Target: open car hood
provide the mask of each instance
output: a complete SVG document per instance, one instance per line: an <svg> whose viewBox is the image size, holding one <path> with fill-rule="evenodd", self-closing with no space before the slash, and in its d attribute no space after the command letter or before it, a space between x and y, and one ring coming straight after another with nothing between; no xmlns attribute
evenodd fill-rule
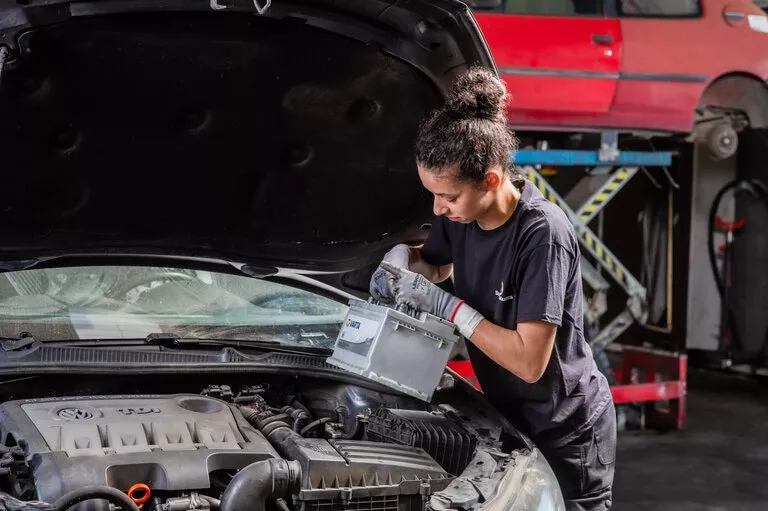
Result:
<svg viewBox="0 0 768 511"><path fill-rule="evenodd" d="M9 261L60 254L139 253L278 263L286 267L349 268L369 263L395 242L420 240L432 215L430 198L418 180L412 146L419 122L441 101L454 76L470 65L494 66L489 51L466 5L450 0L320 0L311 1L181 0L112 1L0 0L0 43L9 50L0 85L0 177L4 194L0 208L0 260Z"/></svg>

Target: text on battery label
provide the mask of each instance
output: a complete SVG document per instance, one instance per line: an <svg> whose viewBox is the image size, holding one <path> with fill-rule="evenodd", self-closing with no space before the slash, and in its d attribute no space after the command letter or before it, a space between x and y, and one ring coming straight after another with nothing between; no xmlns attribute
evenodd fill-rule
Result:
<svg viewBox="0 0 768 511"><path fill-rule="evenodd" d="M338 337L342 340L353 343L360 343L373 340L378 331L379 323L375 321L361 317L349 315Z"/></svg>

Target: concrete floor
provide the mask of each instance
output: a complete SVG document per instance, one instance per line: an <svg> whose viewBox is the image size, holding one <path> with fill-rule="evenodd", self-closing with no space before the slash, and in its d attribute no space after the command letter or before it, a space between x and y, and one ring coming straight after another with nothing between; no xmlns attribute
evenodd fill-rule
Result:
<svg viewBox="0 0 768 511"><path fill-rule="evenodd" d="M750 379L696 372L689 375L689 393L687 425L684 431L663 434L641 431L627 431L619 434L614 492L614 509L619 511L654 510L696 511L701 510L768 510L768 384Z"/></svg>

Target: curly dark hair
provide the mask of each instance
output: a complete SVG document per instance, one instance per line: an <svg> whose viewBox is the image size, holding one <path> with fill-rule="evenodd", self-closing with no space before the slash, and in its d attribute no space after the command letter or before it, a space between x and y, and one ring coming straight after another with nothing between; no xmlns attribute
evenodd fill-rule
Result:
<svg viewBox="0 0 768 511"><path fill-rule="evenodd" d="M415 148L417 163L438 175L458 166L455 178L478 185L482 184L488 167L498 165L519 185L523 180L510 163L510 158L517 149L519 142L506 123L507 92L504 82L488 69L480 68L471 68L460 75L455 81L443 107L433 111L421 126L416 141Z"/></svg>

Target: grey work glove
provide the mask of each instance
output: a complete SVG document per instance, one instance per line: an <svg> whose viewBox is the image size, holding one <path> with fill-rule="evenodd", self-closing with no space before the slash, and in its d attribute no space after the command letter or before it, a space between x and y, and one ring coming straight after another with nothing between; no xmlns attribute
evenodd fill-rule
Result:
<svg viewBox="0 0 768 511"><path fill-rule="evenodd" d="M397 267L383 260L380 266L394 277L395 300L397 304L403 304L411 307L419 311L427 312L444 319L455 324L463 336L469 339L483 318L481 314L469 306L462 300L438 287L421 274Z"/></svg>
<svg viewBox="0 0 768 511"><path fill-rule="evenodd" d="M370 281L369 288L370 294L374 299L384 303L393 303L395 296L393 286L394 276L380 265L373 274ZM398 244L387 252L382 260L382 264L386 263L398 268L408 269L410 252L408 246L404 244Z"/></svg>

